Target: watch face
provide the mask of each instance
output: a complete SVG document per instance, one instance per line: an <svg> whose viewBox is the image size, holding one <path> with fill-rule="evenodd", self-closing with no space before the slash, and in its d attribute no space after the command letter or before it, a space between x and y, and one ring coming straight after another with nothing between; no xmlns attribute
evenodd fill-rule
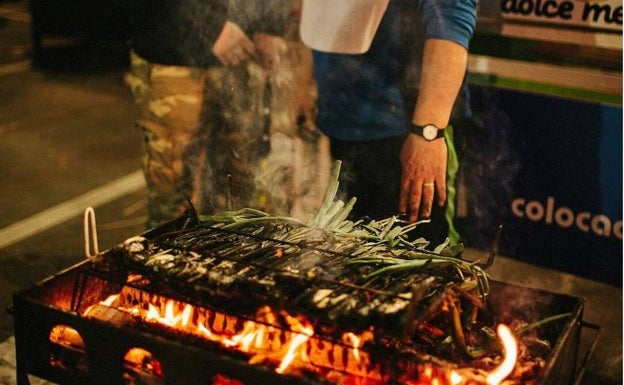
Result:
<svg viewBox="0 0 624 385"><path fill-rule="evenodd" d="M435 126L431 125L426 125L423 129L423 134L424 138L428 140L432 140L436 138L438 133L438 129Z"/></svg>

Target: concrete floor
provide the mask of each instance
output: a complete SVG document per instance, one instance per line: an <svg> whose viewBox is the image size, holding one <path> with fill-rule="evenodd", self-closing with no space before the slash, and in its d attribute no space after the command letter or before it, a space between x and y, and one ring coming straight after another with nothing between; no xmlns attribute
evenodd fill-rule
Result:
<svg viewBox="0 0 624 385"><path fill-rule="evenodd" d="M141 133L132 126L135 112L130 95L122 80L127 67L125 53L114 50L69 47L51 51L49 64L44 68L32 69L29 62L28 14L21 2L0 3L0 311L0 385L14 385L13 318L3 310L11 305L11 294L85 258L82 215L86 206L93 205L96 212L100 250L105 249L130 236L142 232L145 218L145 188L139 173ZM523 263L499 256L489 272L494 279L583 298L586 302L584 321L600 326L597 346L584 368L585 375L577 381L579 385L622 384L622 288ZM595 336L593 329L586 329L579 352L580 360L587 354L589 344ZM482 255L483 251L468 249L466 253L471 259ZM33 385L46 382L33 380Z"/></svg>

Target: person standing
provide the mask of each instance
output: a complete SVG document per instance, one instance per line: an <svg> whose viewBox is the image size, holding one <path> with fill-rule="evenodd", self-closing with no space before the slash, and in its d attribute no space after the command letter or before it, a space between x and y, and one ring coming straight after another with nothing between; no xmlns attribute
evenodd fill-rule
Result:
<svg viewBox="0 0 624 385"><path fill-rule="evenodd" d="M136 124L144 133L142 164L148 190L147 210L148 214L147 226L151 227L180 215L191 202L198 212L207 213L255 205L254 164L264 150L265 118L267 114L267 80L279 67L279 52L285 47L280 37L284 16L279 9L267 7L262 1L220 0L131 0L129 4L131 29L131 70L127 80L140 111Z"/></svg>
<svg viewBox="0 0 624 385"><path fill-rule="evenodd" d="M419 233L433 243L440 243L448 236L457 241L452 222L452 207L453 181L447 178L448 165L455 165L450 121L469 116L469 107L463 92L464 80L467 68L467 48L476 24L476 0L390 0L367 51L363 53L344 53L312 47L316 80L318 88L318 127L330 138L332 157L343 162L340 184L343 194L358 198L353 213L354 217L386 218L392 215L405 214L410 222L431 217L431 224L418 227Z"/></svg>

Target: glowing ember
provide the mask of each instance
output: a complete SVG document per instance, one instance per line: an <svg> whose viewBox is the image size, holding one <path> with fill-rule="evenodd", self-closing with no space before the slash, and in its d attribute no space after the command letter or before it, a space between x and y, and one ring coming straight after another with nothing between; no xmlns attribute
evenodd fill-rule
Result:
<svg viewBox="0 0 624 385"><path fill-rule="evenodd" d="M340 342L331 342L318 338L312 325L307 319L291 315L284 311L275 311L267 306L260 307L251 320L161 297L149 297L149 301L145 302L138 299L147 299L142 292L132 289L124 289L120 295L111 296L100 304L137 317L145 321L182 331L219 344L227 348L249 354L249 364L272 363L277 373L296 372L302 369L321 373L341 384L351 383L372 384L387 383L388 378L380 370L379 363L374 363L369 352L361 349L365 343L375 340L372 329L358 334L343 332ZM459 385L476 384L499 385L514 369L518 354L517 344L509 328L504 325L498 325L497 332L504 348L505 355L502 363L491 372L486 372L472 368L445 368L427 363L418 363L399 377L401 382L410 385ZM366 380L362 382L344 381L350 374Z"/></svg>
<svg viewBox="0 0 624 385"><path fill-rule="evenodd" d="M216 375L214 379L213 380L212 385L243 385L243 383L237 380L227 377L223 375Z"/></svg>
<svg viewBox="0 0 624 385"><path fill-rule="evenodd" d="M275 362L277 373L284 373L294 366L294 370L307 367L324 368L331 370L338 370L369 378L380 378L368 355L360 350L362 344L373 339L372 331L366 331L359 335L348 333L343 333L341 346L320 341L310 342L315 333L314 328L308 320L293 316L285 312L276 312L267 306L258 309L253 320L246 320L227 314L198 307L170 299L161 298L150 303L126 299L142 296L128 288L124 294L110 296L99 304L133 315L147 322L183 331L241 352L250 354L249 363ZM84 314L89 314L94 307L90 307Z"/></svg>
<svg viewBox="0 0 624 385"><path fill-rule="evenodd" d="M360 360L359 349L361 347L362 341L362 337L357 335L353 333L348 332L343 335L344 339L348 340L347 341L343 341L353 346L354 348L353 352L354 356L358 361Z"/></svg>
<svg viewBox="0 0 624 385"><path fill-rule="evenodd" d="M458 385L462 383L463 381L463 377L459 374L454 371L452 371L450 375L450 380L452 385Z"/></svg>
<svg viewBox="0 0 624 385"><path fill-rule="evenodd" d="M511 331L507 326L500 324L497 328L497 332L504 346L505 356L503 361L500 365L487 375L487 385L499 385L513 370L517 361L518 349L515 339Z"/></svg>

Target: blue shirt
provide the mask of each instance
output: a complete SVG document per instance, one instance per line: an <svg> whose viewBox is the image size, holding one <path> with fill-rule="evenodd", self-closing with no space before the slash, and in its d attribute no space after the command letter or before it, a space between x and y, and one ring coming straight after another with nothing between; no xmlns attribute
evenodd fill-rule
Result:
<svg viewBox="0 0 624 385"><path fill-rule="evenodd" d="M467 48L476 24L476 0L390 0L388 7L382 19L370 48L366 53L357 55L336 54L317 51L313 51L314 67L318 90L318 102L319 112L317 123L320 129L331 138L342 140L361 141L377 139L400 135L406 132L407 122L406 115L413 110L413 104L405 109L405 96L401 89L408 66L402 62L406 56L405 52L412 51L412 47L405 48L404 44L418 44L428 38L452 40ZM420 20L405 20L405 6L414 6L416 4L415 13L409 16L418 15ZM411 28L416 36L406 35L406 30ZM419 61L420 57L409 60Z"/></svg>

